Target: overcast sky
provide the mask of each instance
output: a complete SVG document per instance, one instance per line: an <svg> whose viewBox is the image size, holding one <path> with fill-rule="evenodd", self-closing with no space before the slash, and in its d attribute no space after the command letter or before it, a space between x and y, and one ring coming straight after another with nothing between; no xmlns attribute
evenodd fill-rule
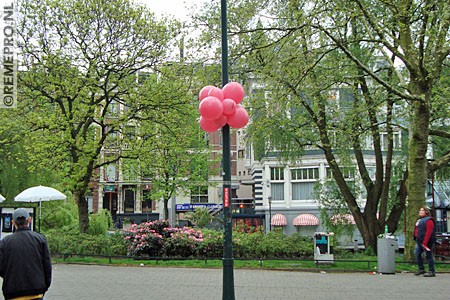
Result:
<svg viewBox="0 0 450 300"><path fill-rule="evenodd" d="M188 10L186 7L187 5L189 7L195 4L195 5L200 6L202 3L208 1L206 0L135 0L136 2L146 4L154 13L158 14L171 15L181 20L187 20Z"/></svg>

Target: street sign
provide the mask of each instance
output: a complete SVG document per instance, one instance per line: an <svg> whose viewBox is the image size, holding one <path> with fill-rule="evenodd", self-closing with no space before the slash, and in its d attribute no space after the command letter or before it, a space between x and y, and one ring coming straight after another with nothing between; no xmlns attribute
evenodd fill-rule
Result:
<svg viewBox="0 0 450 300"><path fill-rule="evenodd" d="M114 192L115 190L115 186L113 185L105 185L104 190L106 192Z"/></svg>

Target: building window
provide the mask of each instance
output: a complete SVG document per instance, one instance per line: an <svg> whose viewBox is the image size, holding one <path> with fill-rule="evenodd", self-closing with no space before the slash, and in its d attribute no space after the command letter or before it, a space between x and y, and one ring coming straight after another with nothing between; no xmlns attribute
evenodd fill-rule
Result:
<svg viewBox="0 0 450 300"><path fill-rule="evenodd" d="M400 149L401 148L401 144L400 133L399 131L392 133L393 145L393 149L396 150ZM381 136L381 146L383 151L387 151L388 149L388 134L386 133L382 133Z"/></svg>
<svg viewBox="0 0 450 300"><path fill-rule="evenodd" d="M208 186L197 186L193 188L191 190L191 203L208 203Z"/></svg>
<svg viewBox="0 0 450 300"><path fill-rule="evenodd" d="M353 180L355 177L356 169L353 167L341 167L340 169L344 178L345 179L349 179ZM333 179L333 175L331 170L330 167L326 167L326 179L330 180Z"/></svg>
<svg viewBox="0 0 450 300"><path fill-rule="evenodd" d="M104 143L106 149L107 148L117 148L119 144L119 138L118 131L113 130L109 130L111 131L108 131L107 136Z"/></svg>
<svg viewBox="0 0 450 300"><path fill-rule="evenodd" d="M114 100L110 102L107 109L107 113L106 116L111 117L118 117L119 113L119 105L117 101Z"/></svg>
<svg viewBox="0 0 450 300"><path fill-rule="evenodd" d="M270 167L271 175L271 181L284 181L284 168L278 167L272 167L271 169Z"/></svg>
<svg viewBox="0 0 450 300"><path fill-rule="evenodd" d="M113 182L116 181L116 164L114 163L110 163L112 164L108 164L104 169L105 173L104 172L104 177L105 181L109 182Z"/></svg>
<svg viewBox="0 0 450 300"><path fill-rule="evenodd" d="M284 200L284 183L271 183L271 190L272 200Z"/></svg>
<svg viewBox="0 0 450 300"><path fill-rule="evenodd" d="M301 168L291 169L291 179L292 181L301 180L315 180L319 179L319 169L318 167L316 168Z"/></svg>
<svg viewBox="0 0 450 300"><path fill-rule="evenodd" d="M272 167L274 168L270 168L271 178L271 192L272 200L284 200L284 168L280 167Z"/></svg>
<svg viewBox="0 0 450 300"><path fill-rule="evenodd" d="M301 168L291 169L291 174L292 196L292 200L310 200L314 199L314 187L316 183L319 178L319 168L315 167L316 168Z"/></svg>
<svg viewBox="0 0 450 300"><path fill-rule="evenodd" d="M135 191L131 189L127 188L128 189L124 189L124 212L127 213L133 213L135 208L134 209L135 195Z"/></svg>
<svg viewBox="0 0 450 300"><path fill-rule="evenodd" d="M153 202L151 198L151 190L143 190L143 195L142 206L142 212L147 213L151 213L153 209Z"/></svg>
<svg viewBox="0 0 450 300"><path fill-rule="evenodd" d="M292 185L292 200L310 200L314 199L314 188L315 182L293 182Z"/></svg>
<svg viewBox="0 0 450 300"><path fill-rule="evenodd" d="M401 140L401 131L394 131L392 134L393 146L393 150L397 150L401 149L402 145ZM383 151L387 151L389 143L388 136L387 132L383 132L381 133L380 134L380 142L381 150ZM372 150L374 149L372 136L368 136L366 139L366 148Z"/></svg>

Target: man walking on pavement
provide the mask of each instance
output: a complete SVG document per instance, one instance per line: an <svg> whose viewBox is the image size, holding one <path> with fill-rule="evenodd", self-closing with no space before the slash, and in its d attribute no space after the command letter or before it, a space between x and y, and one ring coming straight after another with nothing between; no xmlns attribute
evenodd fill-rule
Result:
<svg viewBox="0 0 450 300"><path fill-rule="evenodd" d="M3 279L3 293L6 300L20 300L43 299L45 292L50 288L52 267L50 255L46 239L42 234L30 230L31 218L27 210L23 208L18 208L13 213L13 224L16 230L12 235L7 236L0 241L0 275Z"/></svg>
<svg viewBox="0 0 450 300"><path fill-rule="evenodd" d="M422 206L419 211L419 218L415 224L414 235L414 240L416 240L416 244L414 252L417 260L418 266L418 272L415 273L416 276L423 274L424 277L435 277L435 272L434 261L432 252L436 239L436 233L435 222L431 215L430 210ZM425 254L429 270L428 274L425 271L422 255L425 251Z"/></svg>

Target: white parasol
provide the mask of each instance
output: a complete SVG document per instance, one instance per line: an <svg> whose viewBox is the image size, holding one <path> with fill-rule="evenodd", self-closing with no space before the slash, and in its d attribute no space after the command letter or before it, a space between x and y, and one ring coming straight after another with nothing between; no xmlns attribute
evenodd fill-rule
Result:
<svg viewBox="0 0 450 300"><path fill-rule="evenodd" d="M39 202L39 221L38 228L40 232L41 209L41 201L62 200L66 200L67 196L62 193L54 188L40 185L40 186L31 187L23 191L16 196L14 200L18 202Z"/></svg>

